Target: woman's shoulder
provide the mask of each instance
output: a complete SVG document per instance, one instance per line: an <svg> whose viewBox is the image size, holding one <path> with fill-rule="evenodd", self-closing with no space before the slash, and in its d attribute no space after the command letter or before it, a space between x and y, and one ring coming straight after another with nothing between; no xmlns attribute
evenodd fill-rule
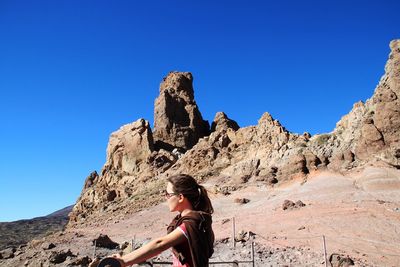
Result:
<svg viewBox="0 0 400 267"><path fill-rule="evenodd" d="M182 222L178 227L183 234L187 237L187 230L186 226L184 222Z"/></svg>
<svg viewBox="0 0 400 267"><path fill-rule="evenodd" d="M193 228L197 229L202 228L211 228L212 222L212 218L211 214L205 212L199 211L191 211L191 212L182 217L180 221L181 223L184 222L187 228Z"/></svg>

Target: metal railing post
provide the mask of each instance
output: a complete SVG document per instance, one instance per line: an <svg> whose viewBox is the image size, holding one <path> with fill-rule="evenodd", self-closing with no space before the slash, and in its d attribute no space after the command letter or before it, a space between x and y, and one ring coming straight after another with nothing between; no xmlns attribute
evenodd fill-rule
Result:
<svg viewBox="0 0 400 267"><path fill-rule="evenodd" d="M96 257L96 248L97 240L94 240L94 246L93 255L93 259L97 258Z"/></svg>
<svg viewBox="0 0 400 267"><path fill-rule="evenodd" d="M325 236L323 234L322 238L323 236L323 245L324 255L325 267L328 267L327 259L327 255L326 246Z"/></svg>
<svg viewBox="0 0 400 267"><path fill-rule="evenodd" d="M233 217L232 220L232 234L233 248L237 247L236 246L236 242L235 237L236 234L235 233L235 217Z"/></svg>
<svg viewBox="0 0 400 267"><path fill-rule="evenodd" d="M252 242L251 245L251 252L252 266L255 267L254 251L254 242Z"/></svg>

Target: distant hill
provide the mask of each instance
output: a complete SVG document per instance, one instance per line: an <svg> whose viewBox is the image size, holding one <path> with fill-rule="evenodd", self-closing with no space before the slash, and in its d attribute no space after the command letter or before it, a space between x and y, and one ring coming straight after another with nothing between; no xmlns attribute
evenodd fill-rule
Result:
<svg viewBox="0 0 400 267"><path fill-rule="evenodd" d="M18 246L26 243L32 240L37 238L41 238L53 232L57 231L62 230L68 221L68 215L71 211L74 205L71 205L46 216L29 219L20 220L12 222L0 222L0 250L4 249L11 246Z"/></svg>

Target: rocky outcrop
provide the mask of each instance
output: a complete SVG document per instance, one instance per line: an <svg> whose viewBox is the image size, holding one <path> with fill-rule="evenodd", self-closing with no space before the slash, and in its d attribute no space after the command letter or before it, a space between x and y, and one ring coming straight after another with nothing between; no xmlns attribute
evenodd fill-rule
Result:
<svg viewBox="0 0 400 267"><path fill-rule="evenodd" d="M400 149L400 101L398 97L400 93L400 40L395 40L390 43L391 52L385 68L385 72L378 85L372 98L367 101L365 105L366 108L364 117L362 122L360 138L355 147L355 157L364 161L369 161L375 158L378 158L392 165L398 165L398 158L396 158L396 151Z"/></svg>
<svg viewBox="0 0 400 267"><path fill-rule="evenodd" d="M193 82L192 74L188 72L170 72L164 79L160 87L160 96L155 100L154 121L154 137L156 148L162 148L171 152L175 147L185 151L193 147L197 143L198 139L209 134L209 125L207 121L204 121L197 105L194 99Z"/></svg>
<svg viewBox="0 0 400 267"><path fill-rule="evenodd" d="M95 171L89 175L85 182L85 187L70 216L70 222L76 222L83 219L94 211L107 208L111 202L119 200L122 197L129 197L134 190L131 188L135 188L134 181L140 177L145 176L151 173L148 159L154 151L154 144L149 122L143 119L140 119L132 123L123 126L117 131L111 134L107 148L106 162L99 177Z"/></svg>
<svg viewBox="0 0 400 267"><path fill-rule="evenodd" d="M109 209L125 211L156 203L160 200L159 194L160 186L164 186L165 178L176 173L190 173L200 181L212 178L216 181L216 187L227 194L226 188L233 190L253 182L264 183L268 186L276 186L285 181L297 177L306 178L308 174L325 168L340 171L344 171L379 161L399 168L400 148L399 134L400 124L400 41L396 40L390 43L391 50L384 74L371 98L365 102L355 103L352 110L339 121L332 132L312 136L308 133L300 134L291 133L267 112L262 115L257 125L242 128L222 112L217 113L209 131L208 121L203 120L194 98L192 73L184 72L171 72L164 79L160 86L160 93L155 102L153 134L148 122L142 119L127 125L111 135L107 151L107 159L99 177L92 173L85 182L85 188L71 215L71 221L85 220L91 213Z"/></svg>
<svg viewBox="0 0 400 267"><path fill-rule="evenodd" d="M299 174L296 172L302 172L304 168L293 170L286 172L286 166L291 165L291 156L296 155L297 151L290 149L305 140L302 136L290 133L276 120L267 112L260 119L258 125L242 128L236 130L230 127L216 127L217 131L212 132L210 136L202 139L189 151L170 169L166 172L165 176L175 173L194 173L198 179L202 180L212 176L229 177L229 179L223 179L223 183L232 183L237 184L243 183L243 177L246 177L246 182L254 180L265 180L272 184L276 182L276 176L280 179L289 179L292 175ZM275 171L271 173L271 168Z"/></svg>
<svg viewBox="0 0 400 267"><path fill-rule="evenodd" d="M85 180L84 186L83 190L85 190L93 186L94 186L94 185L97 181L99 176L97 172L95 171L93 171L93 172L89 174L89 175Z"/></svg>
<svg viewBox="0 0 400 267"><path fill-rule="evenodd" d="M147 157L151 154L154 149L153 144L153 138L149 123L143 119L140 119L133 123L125 125L115 132L111 134L107 150L107 158L102 174L106 171L114 170L118 172L134 173L141 169L141 165L145 164Z"/></svg>
<svg viewBox="0 0 400 267"><path fill-rule="evenodd" d="M378 85L372 98L366 102L367 111L361 130L361 138L356 147L356 157L365 160L371 159L371 157L378 157L393 165L397 165L396 151L400 148L400 85L400 40L395 40L390 43L391 52L388 61L385 67L385 72Z"/></svg>
<svg viewBox="0 0 400 267"><path fill-rule="evenodd" d="M129 204L127 200L131 199L139 200L144 199L143 203L135 203L137 208L156 203L161 197L148 197L159 190L157 184L161 183L157 176L163 173L176 163L188 149L192 148L202 136L209 134L209 123L203 120L195 101L192 83L193 79L191 73L171 72L165 78L160 87L160 94L155 103L155 114L154 133L152 132L148 121L141 119L123 126L117 131L111 134L107 148L106 162L100 174L93 172L87 178L81 195L70 216L70 224L83 221L93 213L123 206L129 211Z"/></svg>
<svg viewBox="0 0 400 267"><path fill-rule="evenodd" d="M311 172L324 168L335 170L348 170L379 159L395 166L400 157L399 140L399 131L400 127L397 123L399 116L398 101L400 68L395 66L399 66L399 42L394 40L391 44L392 50L386 68L386 72L372 98L365 103L361 102L356 103L351 111L338 122L333 132L326 134L311 136L308 132L301 135L288 132L282 125L269 114L265 113L260 119L258 125L238 129L222 112L217 114L212 125L212 133L208 138L204 138L166 173L182 172L194 173L201 179L214 176L230 177L229 181L240 182L242 176L250 176L250 180L267 181L286 180L296 176L304 176Z"/></svg>
<svg viewBox="0 0 400 267"><path fill-rule="evenodd" d="M211 132L217 131L226 130L229 128L234 130L235 131L239 129L240 128L238 124L233 120L229 119L226 114L222 112L217 112L211 126Z"/></svg>
<svg viewBox="0 0 400 267"><path fill-rule="evenodd" d="M311 138L307 146L316 155L330 168L336 170L344 170L353 168L358 166L362 166L368 162L381 161L385 163L396 167L400 167L397 156L400 149L400 101L398 97L400 93L400 40L395 40L390 43L391 52L385 68L385 73L382 77L372 97L364 103L360 101L353 105L353 109L338 122L333 132L328 134L317 135Z"/></svg>

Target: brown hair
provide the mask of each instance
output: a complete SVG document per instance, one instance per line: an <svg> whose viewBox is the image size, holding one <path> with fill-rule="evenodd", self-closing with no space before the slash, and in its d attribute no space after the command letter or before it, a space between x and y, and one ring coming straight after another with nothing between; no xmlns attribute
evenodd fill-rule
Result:
<svg viewBox="0 0 400 267"><path fill-rule="evenodd" d="M192 205L194 210L206 212L212 214L214 210L212 206L211 202L208 196L207 191L203 186L199 185L195 179L192 176L184 174L177 174L179 175L174 175L166 179L173 185L173 189L175 193L184 195L188 199Z"/></svg>

